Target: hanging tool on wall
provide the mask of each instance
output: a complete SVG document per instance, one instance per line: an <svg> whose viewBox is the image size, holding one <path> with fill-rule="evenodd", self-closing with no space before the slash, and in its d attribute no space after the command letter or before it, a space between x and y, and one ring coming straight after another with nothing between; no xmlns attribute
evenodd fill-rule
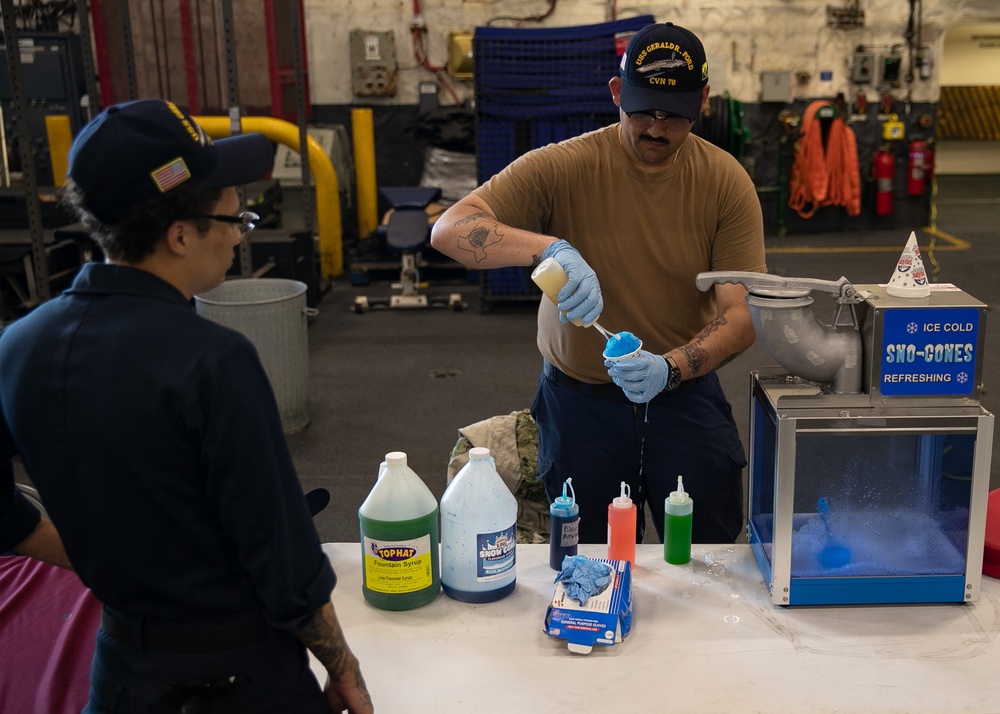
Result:
<svg viewBox="0 0 1000 714"><path fill-rule="evenodd" d="M855 134L832 103L824 100L811 102L804 113L791 176L791 192L788 205L804 218L809 218L821 207L831 205L845 206L849 216L857 216L860 212L860 178Z"/></svg>
<svg viewBox="0 0 1000 714"><path fill-rule="evenodd" d="M892 95L887 92L880 93L880 112L879 110L880 119L884 119L888 115L893 114L894 99Z"/></svg>
<svg viewBox="0 0 1000 714"><path fill-rule="evenodd" d="M868 100L864 91L858 91L852 109L852 120L867 120L867 108Z"/></svg>

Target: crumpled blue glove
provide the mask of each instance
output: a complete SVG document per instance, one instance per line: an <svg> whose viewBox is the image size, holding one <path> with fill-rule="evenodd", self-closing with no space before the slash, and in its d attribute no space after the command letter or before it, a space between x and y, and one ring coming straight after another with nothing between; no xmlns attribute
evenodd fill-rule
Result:
<svg viewBox="0 0 1000 714"><path fill-rule="evenodd" d="M567 596L579 602L582 607L590 597L598 595L604 591L612 581L614 570L610 565L594 560L582 555L572 556L566 555L563 560L562 569L553 582L562 582Z"/></svg>
<svg viewBox="0 0 1000 714"><path fill-rule="evenodd" d="M605 360L605 366L609 368L608 373L614 383L622 389L629 400L635 403L647 403L667 386L669 371L665 358L661 355L651 353L642 349L637 356L613 360Z"/></svg>
<svg viewBox="0 0 1000 714"><path fill-rule="evenodd" d="M552 258L561 265L567 274L568 280L558 293L558 308L560 322L565 323L578 319L586 326L596 321L603 311L603 300L599 283L595 272L587 263L579 252L565 240L560 239L548 245L542 254L542 259Z"/></svg>

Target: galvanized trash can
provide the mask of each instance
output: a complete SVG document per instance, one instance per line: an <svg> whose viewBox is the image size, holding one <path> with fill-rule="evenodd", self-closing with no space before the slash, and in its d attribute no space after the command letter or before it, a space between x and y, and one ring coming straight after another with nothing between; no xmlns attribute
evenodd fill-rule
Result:
<svg viewBox="0 0 1000 714"><path fill-rule="evenodd" d="M206 293L195 296L196 311L206 318L242 333L255 345L272 386L279 409L284 434L298 433L309 424L308 405L308 317L318 311L307 307L306 298L307 285L301 282L288 279L250 278L228 280Z"/></svg>

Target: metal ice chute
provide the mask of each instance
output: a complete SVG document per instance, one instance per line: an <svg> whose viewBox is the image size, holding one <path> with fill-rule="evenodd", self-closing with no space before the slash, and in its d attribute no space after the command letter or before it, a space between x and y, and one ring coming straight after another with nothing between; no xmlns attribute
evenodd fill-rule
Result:
<svg viewBox="0 0 1000 714"><path fill-rule="evenodd" d="M700 273L696 278L696 287L705 292L714 284L742 284L748 291L747 301L756 333L771 357L793 375L822 385L825 391L835 394L853 394L862 392L862 341L855 306L863 300L845 276L836 281L801 278L786 278L762 273L730 271ZM832 294L837 307L830 325L819 322L812 310L812 290Z"/></svg>

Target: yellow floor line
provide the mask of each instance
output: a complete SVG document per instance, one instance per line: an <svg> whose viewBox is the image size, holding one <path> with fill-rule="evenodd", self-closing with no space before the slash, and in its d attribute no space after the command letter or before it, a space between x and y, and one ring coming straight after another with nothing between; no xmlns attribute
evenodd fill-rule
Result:
<svg viewBox="0 0 1000 714"><path fill-rule="evenodd" d="M905 245L905 240L898 245L888 246L825 246L821 247L811 246L767 247L766 252L770 254L868 253L884 252L900 253ZM917 230L922 233L946 242L946 245L939 244L935 245L934 250L939 251L956 251L970 249L971 243L935 228L924 227ZM921 246L921 252L927 252L928 248Z"/></svg>

